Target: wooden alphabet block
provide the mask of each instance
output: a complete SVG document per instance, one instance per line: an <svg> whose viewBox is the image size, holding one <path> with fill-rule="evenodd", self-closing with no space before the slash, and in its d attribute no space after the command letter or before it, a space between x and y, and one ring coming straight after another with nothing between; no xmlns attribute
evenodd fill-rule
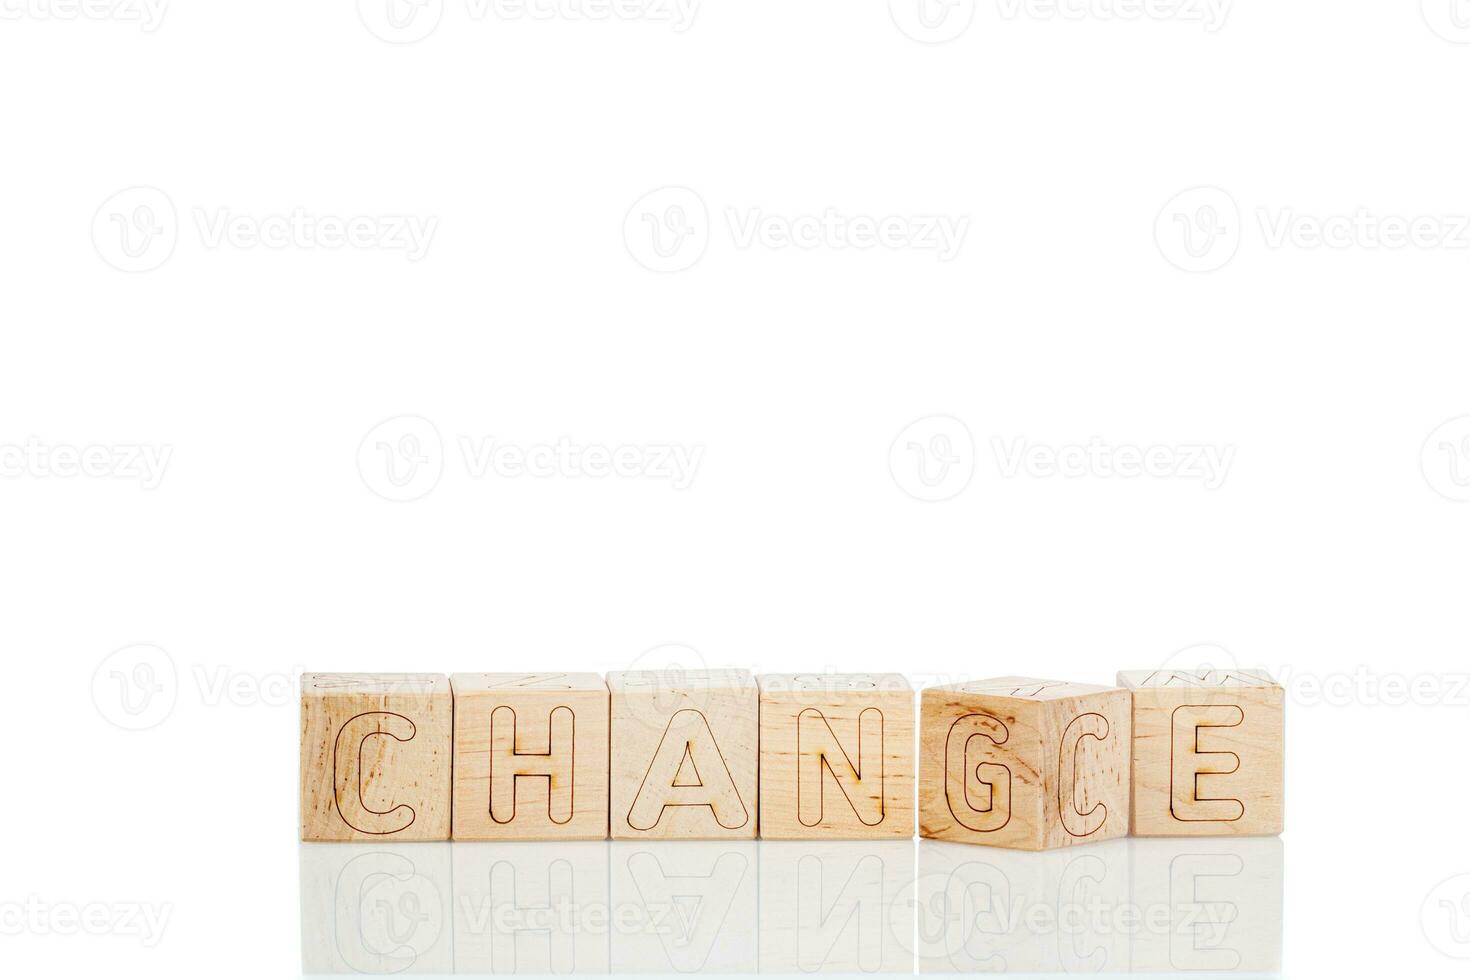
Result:
<svg viewBox="0 0 1470 980"><path fill-rule="evenodd" d="M448 678L441 674L324 674L304 674L301 691L301 836L304 841L448 840L450 830L450 797L452 697Z"/></svg>
<svg viewBox="0 0 1470 980"><path fill-rule="evenodd" d="M606 678L611 696L611 836L616 839L661 838L755 838L757 825L758 693L753 676L746 670L638 671L612 673Z"/></svg>
<svg viewBox="0 0 1470 980"><path fill-rule="evenodd" d="M1284 691L1267 673L1257 670L1160 670L1120 672L1119 684L1130 692L1133 702L1133 833L1138 836L1268 836L1282 833L1284 817Z"/></svg>
<svg viewBox="0 0 1470 980"><path fill-rule="evenodd" d="M459 840L604 839L608 833L609 693L600 675L589 673L458 673L450 678L454 695L454 743L453 838Z"/></svg>
<svg viewBox="0 0 1470 980"><path fill-rule="evenodd" d="M912 837L914 825L914 712L912 688L900 674L788 674L760 676L760 836L775 839Z"/></svg>
<svg viewBox="0 0 1470 980"><path fill-rule="evenodd" d="M921 701L920 776L920 831L922 836L1030 850L1039 850L1122 837L1128 833L1131 712L1129 693L1118 689L1054 681L1010 677L924 689Z"/></svg>

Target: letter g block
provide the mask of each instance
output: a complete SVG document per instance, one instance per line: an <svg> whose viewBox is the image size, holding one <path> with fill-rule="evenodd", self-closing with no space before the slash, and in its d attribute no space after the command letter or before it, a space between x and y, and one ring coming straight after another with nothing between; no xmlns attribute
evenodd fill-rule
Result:
<svg viewBox="0 0 1470 980"><path fill-rule="evenodd" d="M925 689L921 699L919 811L921 836L1029 850L1041 850L1126 836L1129 828L1131 704L1127 691L1065 682L1008 677Z"/></svg>

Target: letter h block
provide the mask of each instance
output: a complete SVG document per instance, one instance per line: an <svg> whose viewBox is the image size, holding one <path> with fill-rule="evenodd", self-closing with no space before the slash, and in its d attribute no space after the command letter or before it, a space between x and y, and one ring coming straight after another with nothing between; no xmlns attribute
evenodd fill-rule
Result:
<svg viewBox="0 0 1470 980"><path fill-rule="evenodd" d="M1119 684L1130 692L1133 702L1133 833L1137 836L1270 836L1282 833L1284 818L1284 691L1271 676L1260 670L1167 670L1119 672Z"/></svg>
<svg viewBox="0 0 1470 980"><path fill-rule="evenodd" d="M754 677L747 670L726 670L613 672L606 678L611 696L611 836L615 839L697 838L754 839L757 827L758 751L758 693Z"/></svg>
<svg viewBox="0 0 1470 980"><path fill-rule="evenodd" d="M921 701L920 773L920 830L921 836L1027 850L1041 850L1126 836L1129 830L1131 699L1125 690L1064 682L1011 677L924 689Z"/></svg>
<svg viewBox="0 0 1470 980"><path fill-rule="evenodd" d="M835 838L912 838L914 825L914 692L900 674L785 674L760 676L760 836L773 839Z"/></svg>
<svg viewBox="0 0 1470 980"><path fill-rule="evenodd" d="M608 826L608 749L609 693L600 675L589 673L461 673L451 677L455 701L454 744L453 838L459 840L605 839Z"/></svg>
<svg viewBox="0 0 1470 980"><path fill-rule="evenodd" d="M301 840L306 841L441 841L450 838L450 800L452 697L448 678L440 674L317 674L303 674L301 690Z"/></svg>

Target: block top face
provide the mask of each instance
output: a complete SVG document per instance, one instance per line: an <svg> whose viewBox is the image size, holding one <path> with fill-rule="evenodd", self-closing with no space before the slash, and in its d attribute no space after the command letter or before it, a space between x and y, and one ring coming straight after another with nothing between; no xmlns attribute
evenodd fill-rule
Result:
<svg viewBox="0 0 1470 980"><path fill-rule="evenodd" d="M1108 687L1071 682L1012 676L1008 676L933 687L926 690L973 694L1026 701L1051 701L1083 696L1108 693L1118 689Z"/></svg>
<svg viewBox="0 0 1470 980"><path fill-rule="evenodd" d="M748 670L733 668L717 668L700 670L659 670L610 672L607 676L607 686L613 693L631 693L659 689L694 689L703 690L756 688L755 677Z"/></svg>
<svg viewBox="0 0 1470 980"><path fill-rule="evenodd" d="M573 672L565 673L551 672L535 673L490 672L486 673L454 673L450 679L455 694L528 691L545 692L570 691L606 693L608 688L600 674L588 672Z"/></svg>
<svg viewBox="0 0 1470 980"><path fill-rule="evenodd" d="M1131 690L1154 689L1173 689L1177 690L1235 688L1279 688L1277 681L1262 669L1211 669L1189 670L1167 669L1157 670L1123 671L1118 673L1118 686Z"/></svg>
<svg viewBox="0 0 1470 980"><path fill-rule="evenodd" d="M409 695L450 694L449 678L444 674L421 673L308 673L301 676L301 692L303 697Z"/></svg>
<svg viewBox="0 0 1470 980"><path fill-rule="evenodd" d="M758 676L758 683L762 694L798 694L827 695L835 697L860 697L865 694L873 695L899 693L912 694L912 687L901 673L804 673L800 674L763 674Z"/></svg>

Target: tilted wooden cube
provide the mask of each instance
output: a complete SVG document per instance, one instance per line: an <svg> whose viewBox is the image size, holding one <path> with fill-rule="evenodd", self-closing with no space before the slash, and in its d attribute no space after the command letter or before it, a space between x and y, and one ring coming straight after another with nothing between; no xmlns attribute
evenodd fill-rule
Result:
<svg viewBox="0 0 1470 980"><path fill-rule="evenodd" d="M453 838L461 840L604 839L608 828L608 749L609 693L601 675L590 673L457 673L450 678L454 694Z"/></svg>
<svg viewBox="0 0 1470 980"><path fill-rule="evenodd" d="M441 674L319 674L304 674L301 689L301 839L307 841L380 840L448 840L450 831L450 800L452 696L448 678Z"/></svg>
<svg viewBox="0 0 1470 980"><path fill-rule="evenodd" d="M760 676L760 836L774 839L912 837L914 825L913 691L900 674L784 674Z"/></svg>
<svg viewBox="0 0 1470 980"><path fill-rule="evenodd" d="M1133 833L1138 836L1267 836L1282 833L1284 818L1284 690L1263 670L1127 671L1118 674L1119 684L1130 692L1133 702Z"/></svg>
<svg viewBox="0 0 1470 980"><path fill-rule="evenodd" d="M611 697L611 836L616 839L661 838L754 838L757 829L758 693L753 675L743 670L639 671L610 673L607 679Z"/></svg>
<svg viewBox="0 0 1470 980"><path fill-rule="evenodd" d="M921 700L919 817L922 836L1030 850L1039 850L1122 837L1128 833L1131 703L1127 691L1065 682L1009 677L924 689Z"/></svg>

